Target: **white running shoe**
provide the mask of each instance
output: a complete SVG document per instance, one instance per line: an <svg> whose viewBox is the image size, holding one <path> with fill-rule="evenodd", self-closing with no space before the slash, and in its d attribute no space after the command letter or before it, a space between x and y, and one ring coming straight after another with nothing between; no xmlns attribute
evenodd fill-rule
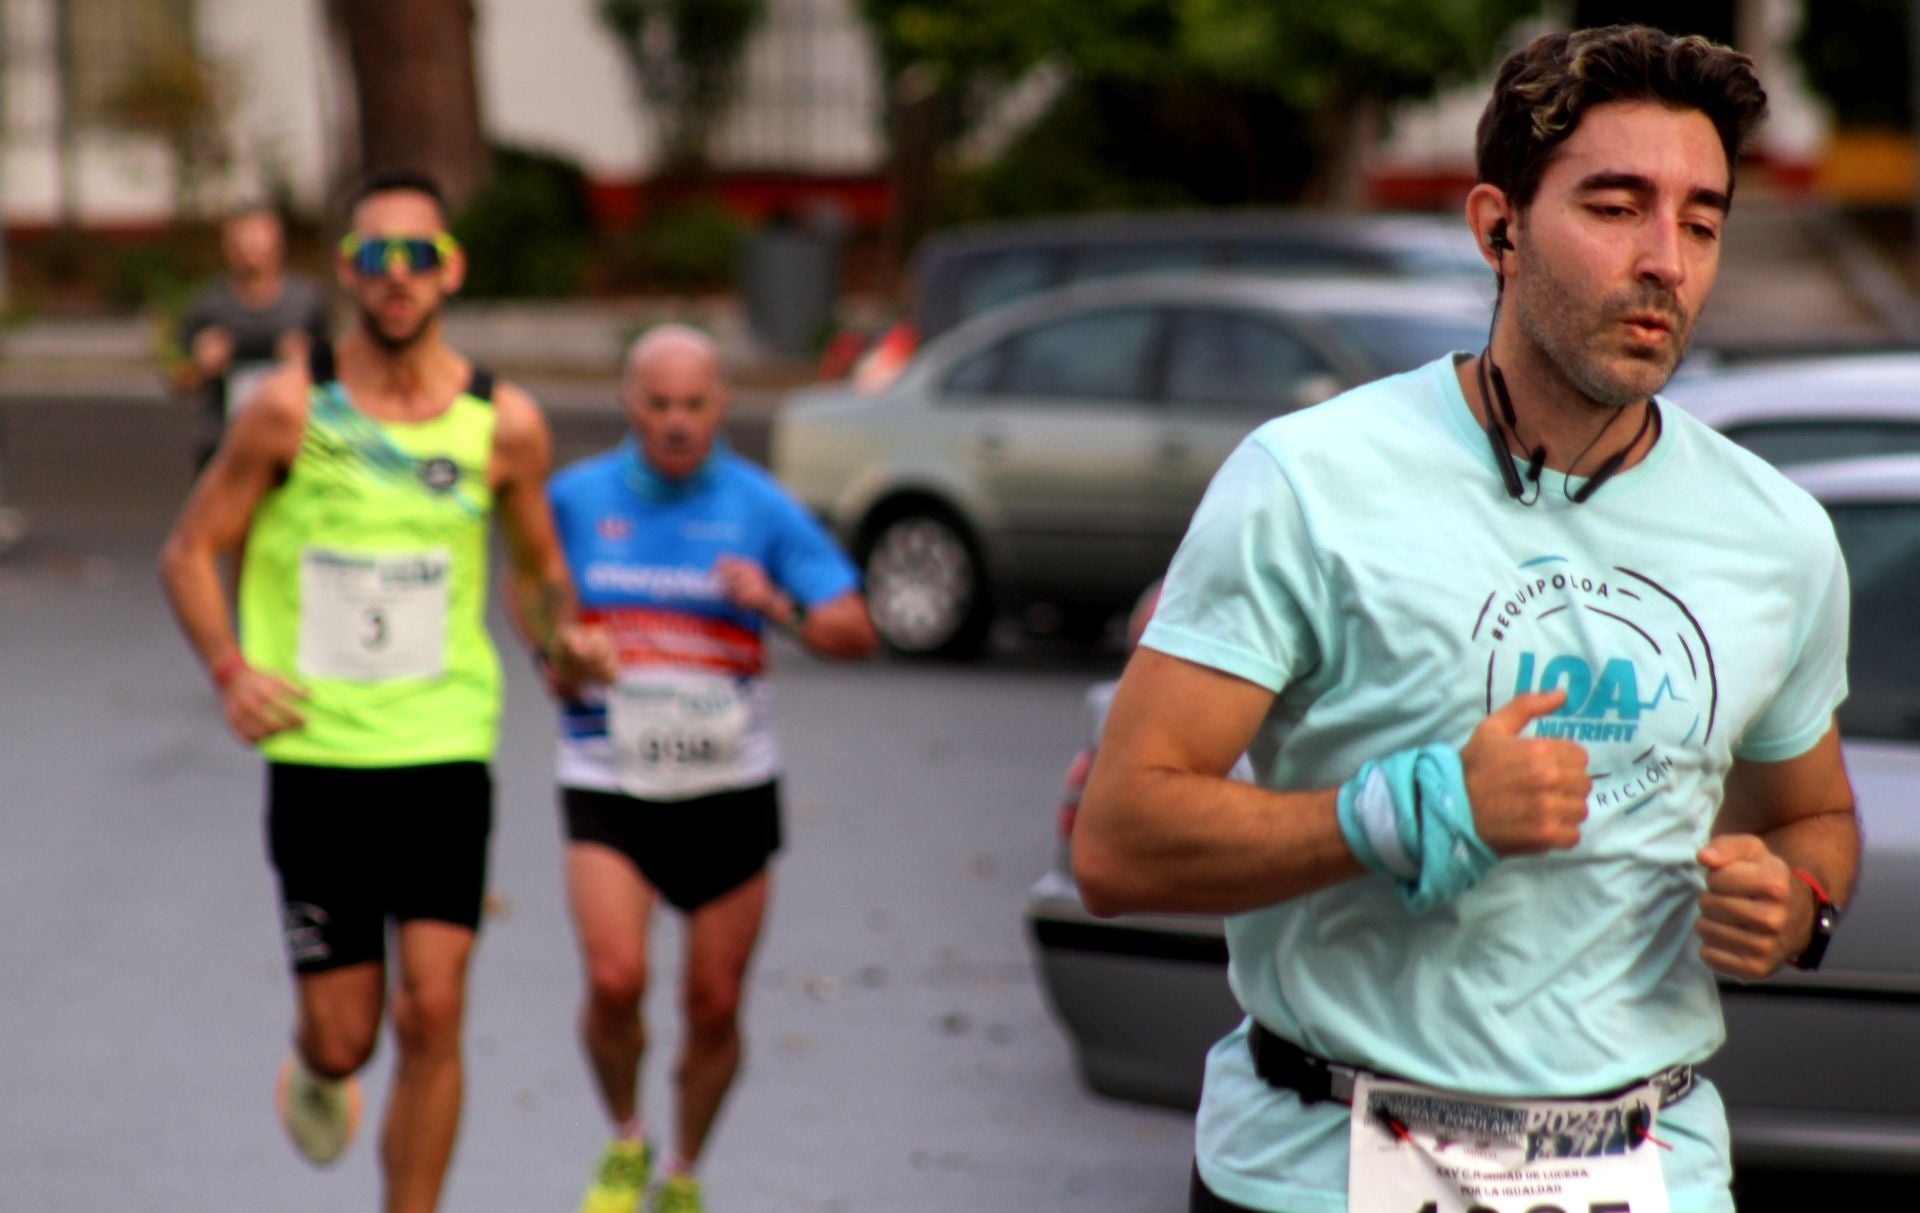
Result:
<svg viewBox="0 0 1920 1213"><path fill-rule="evenodd" d="M361 1116L361 1093L356 1079L330 1080L313 1073L297 1056L289 1056L281 1067L276 1084L276 1102L283 1128L298 1151L316 1165L329 1164L341 1155L352 1140Z"/></svg>

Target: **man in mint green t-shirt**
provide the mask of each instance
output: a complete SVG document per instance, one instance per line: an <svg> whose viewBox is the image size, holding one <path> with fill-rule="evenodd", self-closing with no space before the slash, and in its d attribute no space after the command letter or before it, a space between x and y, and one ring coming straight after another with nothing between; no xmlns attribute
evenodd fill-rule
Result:
<svg viewBox="0 0 1920 1213"><path fill-rule="evenodd" d="M1726 1118L1712 1085L1691 1072L1723 1039L1714 974L1759 980L1789 962L1812 965L1855 879L1859 834L1832 714L1845 695L1846 574L1820 506L1761 462L1655 397L1675 368L1714 280L1737 151L1766 106L1748 59L1720 46L1631 26L1540 38L1506 60L1482 120L1467 218L1501 284L1488 347L1376 383L1258 429L1221 468L1171 568L1157 613L1118 690L1076 830L1075 867L1084 900L1097 914L1149 909L1227 914L1231 983L1248 1019L1210 1052L1196 1138L1195 1213L1406 1213L1471 1205L1716 1213L1732 1210ZM1252 786L1223 778L1244 751L1259 778Z"/></svg>

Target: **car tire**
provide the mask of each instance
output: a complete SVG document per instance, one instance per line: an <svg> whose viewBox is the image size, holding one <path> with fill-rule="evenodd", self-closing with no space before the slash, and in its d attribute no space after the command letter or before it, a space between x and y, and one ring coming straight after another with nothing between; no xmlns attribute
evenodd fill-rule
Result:
<svg viewBox="0 0 1920 1213"><path fill-rule="evenodd" d="M866 599L877 634L891 651L909 657L964 659L976 656L984 646L993 611L977 548L961 523L947 511L924 504L889 513L873 526L860 554Z"/></svg>

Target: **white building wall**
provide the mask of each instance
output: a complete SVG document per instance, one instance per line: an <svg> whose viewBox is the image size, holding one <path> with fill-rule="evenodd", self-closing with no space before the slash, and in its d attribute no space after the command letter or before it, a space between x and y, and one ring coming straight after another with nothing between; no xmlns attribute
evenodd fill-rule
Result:
<svg viewBox="0 0 1920 1213"><path fill-rule="evenodd" d="M330 78L322 0L198 0L196 33L202 52L229 74L236 98L228 125L236 169L217 200L225 205L260 195L271 183L284 183L298 206L314 211L325 203L330 169L338 153L333 146L333 108L340 83Z"/></svg>
<svg viewBox="0 0 1920 1213"><path fill-rule="evenodd" d="M597 21L594 0L477 0L476 54L484 125L498 141L537 146L578 160L590 176L623 179L641 177L658 152L652 125L644 121L616 41Z"/></svg>

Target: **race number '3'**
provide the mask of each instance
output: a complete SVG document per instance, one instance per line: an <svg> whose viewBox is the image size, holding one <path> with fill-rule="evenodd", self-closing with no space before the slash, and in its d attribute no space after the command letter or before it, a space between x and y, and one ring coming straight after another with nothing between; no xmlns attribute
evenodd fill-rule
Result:
<svg viewBox="0 0 1920 1213"><path fill-rule="evenodd" d="M368 553L309 548L302 551L300 580L301 598L297 669L306 676L365 682L437 677L444 672L451 557L447 549Z"/></svg>

